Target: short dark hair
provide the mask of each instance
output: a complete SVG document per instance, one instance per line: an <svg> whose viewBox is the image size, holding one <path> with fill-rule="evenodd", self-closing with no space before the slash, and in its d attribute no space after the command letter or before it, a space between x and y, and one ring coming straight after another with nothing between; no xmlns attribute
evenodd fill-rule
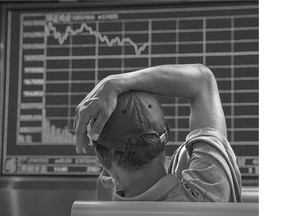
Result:
<svg viewBox="0 0 288 216"><path fill-rule="evenodd" d="M137 152L123 152L115 150L109 148L99 144L97 141L93 141L96 150L101 158L102 163L108 169L111 167L112 161L119 167L126 171L131 173L143 168L146 165L150 163L158 156L164 151L165 145L169 141L170 130L168 124L166 123L167 136L165 141L161 143L159 137L154 134L145 134L138 138L137 142L147 144L148 144L154 147L149 150Z"/></svg>

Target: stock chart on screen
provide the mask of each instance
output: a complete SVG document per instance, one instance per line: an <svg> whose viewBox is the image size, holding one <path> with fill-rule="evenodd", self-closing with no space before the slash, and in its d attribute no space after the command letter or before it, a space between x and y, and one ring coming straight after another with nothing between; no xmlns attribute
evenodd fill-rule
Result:
<svg viewBox="0 0 288 216"><path fill-rule="evenodd" d="M252 177L258 176L258 48L258 5L243 4L235 6L227 4L221 7L212 5L189 5L174 7L147 6L143 7L94 8L42 10L31 10L9 11L7 19L8 30L7 35L6 83L3 170L3 174L28 175L93 175L98 174L100 169L94 154L80 155L75 154L75 138L73 123L76 106L93 88L97 82L109 75L123 73L163 64L178 64L199 63L207 65L214 73L218 83L222 105L225 113L229 140L237 156L238 163L243 176ZM185 99L177 98L159 97L165 112L167 120L171 128L171 139L165 150L168 156L182 143L189 132L189 103Z"/></svg>

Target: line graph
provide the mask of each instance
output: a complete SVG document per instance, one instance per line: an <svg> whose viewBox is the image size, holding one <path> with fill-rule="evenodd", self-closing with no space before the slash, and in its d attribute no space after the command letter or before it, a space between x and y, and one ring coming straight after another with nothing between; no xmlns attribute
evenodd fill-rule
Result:
<svg viewBox="0 0 288 216"><path fill-rule="evenodd" d="M105 43L110 47L111 47L115 44L119 46L124 46L126 42L132 46L133 46L136 55L140 55L147 47L151 45L151 42L149 41L138 47L137 44L132 41L131 38L127 37L122 38L118 37L118 36L110 40L109 39L105 34L104 36L99 32L95 31L89 26L85 23L82 23L80 28L78 28L74 30L70 27L72 26L67 26L67 27L64 34L61 34L61 32L56 30L58 29L50 22L45 26L45 34L47 37L50 33L50 31L52 31L55 39L59 40L59 44L63 44L70 34L71 35L73 36L81 33L85 30L86 30L91 34L89 35L94 35L100 42L104 42Z"/></svg>
<svg viewBox="0 0 288 216"><path fill-rule="evenodd" d="M24 30L23 37L28 39L22 43L26 50L35 50L35 43L25 42L32 38L43 38L45 43L40 46L45 54L27 54L23 56L26 63L41 62L46 66L40 71L45 73L45 91L22 90L26 97L32 100L41 100L44 95L43 117L51 120L48 129L55 126L55 130L60 129L72 134L73 109L94 86L92 81L96 82L109 75L131 71L162 64L185 63L204 63L212 69L219 81L221 98L227 117L229 135L233 142L242 142L242 138L236 137L256 136L257 132L256 123L248 120L244 122L252 129L245 133L242 128L243 121L233 115L233 109L238 110L237 104L243 102L240 95L248 92L252 98L249 104L255 104L258 89L253 86L247 89L238 85L240 78L242 83L251 81L254 75L241 78L233 76L244 68L253 70L258 67L256 61L252 62L258 54L258 50L254 48L258 40L257 35L257 25L247 26L246 20L253 21L258 18L251 14L232 16L224 16L216 10L211 18L199 17L193 17L193 12L181 15L176 19L168 17L169 11L156 18L146 17L135 19L135 14L125 14L125 19L117 13L112 20L100 20L92 13L87 16L76 12L69 14L58 13L45 15L45 20L37 21L42 30L35 25L35 21L23 21L23 26L31 26L31 30ZM185 121L189 115L188 106L183 106L181 100L163 101L163 105L168 109L169 122L172 126L172 144L177 144L185 139L185 135L190 131ZM28 71L32 71L37 67L35 66L26 68L28 77ZM34 82L25 81L26 86L34 86ZM244 109L240 116L250 116ZM45 131L48 124L42 123ZM67 114L60 107L66 107ZM251 143L256 141L254 137L250 139ZM250 115L257 116L257 112ZM222 71L228 71L225 75ZM256 82L259 77L255 77Z"/></svg>

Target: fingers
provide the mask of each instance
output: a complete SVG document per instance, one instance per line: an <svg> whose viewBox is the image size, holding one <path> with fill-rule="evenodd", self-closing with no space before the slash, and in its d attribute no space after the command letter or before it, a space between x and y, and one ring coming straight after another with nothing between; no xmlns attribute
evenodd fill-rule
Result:
<svg viewBox="0 0 288 216"><path fill-rule="evenodd" d="M78 154L81 153L88 153L88 145L90 142L90 140L87 134L87 133L91 131L87 131L87 127L90 126L92 130L91 125L95 125L95 122L99 122L94 119L102 119L103 114L99 116L99 110L103 109L98 100L91 100L91 99L81 103L76 109L76 116L74 120L74 124L76 139L76 151ZM94 136L94 141L95 139L96 141L100 133L101 132L104 125L100 125L96 131L98 135L98 136ZM100 120L101 123L104 120ZM105 124L106 120L104 123Z"/></svg>
<svg viewBox="0 0 288 216"><path fill-rule="evenodd" d="M73 124L73 128L76 129L77 124L79 117L80 112L82 108L85 104L86 103L88 102L86 101L90 102L88 101L90 100L86 100L87 95L84 100L83 98L83 100L79 103L81 104L78 104L75 110L75 116Z"/></svg>
<svg viewBox="0 0 288 216"><path fill-rule="evenodd" d="M78 111L78 115L76 117L74 121L74 127L76 127L75 131L76 139L76 152L79 153L83 153L81 152L87 153L88 151L88 145L90 142L90 140L87 135L87 126L89 123L91 118L89 113L87 109L87 107L82 107L82 109Z"/></svg>
<svg viewBox="0 0 288 216"><path fill-rule="evenodd" d="M109 98L111 97L105 97L105 99L93 98L88 99L90 100L83 101L77 106L76 111L76 116L74 120L74 124L73 125L75 129L76 141L76 153L83 153L81 152L88 153L88 145L90 141L87 135L87 126L90 125L91 129L91 139L97 141L101 132L108 119L115 109L117 102L117 97Z"/></svg>
<svg viewBox="0 0 288 216"><path fill-rule="evenodd" d="M86 155L88 152L88 145L90 142L90 141L87 135L85 134L79 134L77 135L76 136L76 151L79 155L80 154L84 152Z"/></svg>
<svg viewBox="0 0 288 216"><path fill-rule="evenodd" d="M91 136L92 140L98 140L99 136L102 131L104 127L104 126L108 120L109 118L109 116L103 112L100 112L95 120L91 125Z"/></svg>

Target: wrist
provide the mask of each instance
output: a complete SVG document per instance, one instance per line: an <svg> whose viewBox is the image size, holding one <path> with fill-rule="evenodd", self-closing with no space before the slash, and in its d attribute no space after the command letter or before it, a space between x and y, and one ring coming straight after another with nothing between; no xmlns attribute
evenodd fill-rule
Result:
<svg viewBox="0 0 288 216"><path fill-rule="evenodd" d="M124 81L124 74L115 74L117 75L113 75L109 76L107 81L109 86L112 88L117 97L121 94L126 92L130 90L128 87L128 82L126 81Z"/></svg>

